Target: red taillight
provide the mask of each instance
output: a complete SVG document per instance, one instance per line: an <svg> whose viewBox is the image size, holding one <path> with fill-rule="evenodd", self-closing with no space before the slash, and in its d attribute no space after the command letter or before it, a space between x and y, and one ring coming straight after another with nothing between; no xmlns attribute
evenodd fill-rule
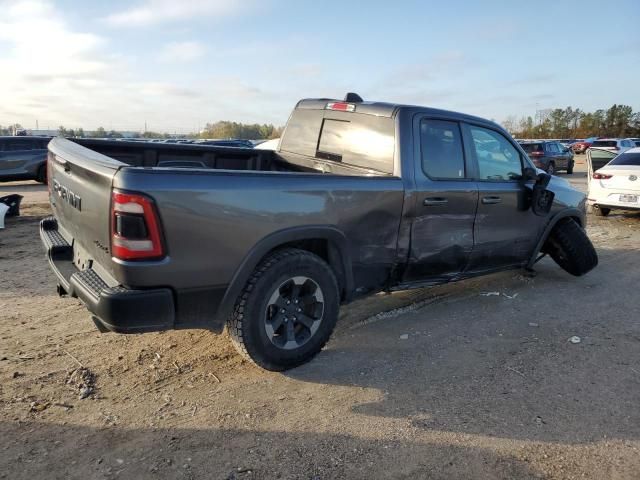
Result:
<svg viewBox="0 0 640 480"><path fill-rule="evenodd" d="M540 157L544 156L544 152L540 151L536 151L529 153L529 156L532 157Z"/></svg>
<svg viewBox="0 0 640 480"><path fill-rule="evenodd" d="M610 175L599 173L594 173L593 176L594 179L605 180L603 179L608 179L612 178L612 175Z"/></svg>
<svg viewBox="0 0 640 480"><path fill-rule="evenodd" d="M111 241L112 255L116 258L123 260L156 259L164 256L164 252L157 213L153 201L147 197L139 194L117 192L113 190L111 206Z"/></svg>
<svg viewBox="0 0 640 480"><path fill-rule="evenodd" d="M332 110L351 112L355 112L355 105L353 104L348 103L344 102L331 102L326 105L325 109Z"/></svg>

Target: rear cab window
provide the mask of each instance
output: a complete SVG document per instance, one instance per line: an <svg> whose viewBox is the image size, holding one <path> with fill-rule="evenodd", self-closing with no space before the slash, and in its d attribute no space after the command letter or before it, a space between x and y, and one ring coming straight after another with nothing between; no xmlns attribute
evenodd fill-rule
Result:
<svg viewBox="0 0 640 480"><path fill-rule="evenodd" d="M292 114L281 142L281 151L298 154L339 163L345 165L374 170L381 173L392 174L394 170L395 122L393 118L359 113L312 109L296 109Z"/></svg>
<svg viewBox="0 0 640 480"><path fill-rule="evenodd" d="M640 166L640 153L624 153L619 155L612 160L609 164L610 165L636 166Z"/></svg>
<svg viewBox="0 0 640 480"><path fill-rule="evenodd" d="M528 154L536 152L544 152L544 148L542 143L522 143L520 144L524 151Z"/></svg>

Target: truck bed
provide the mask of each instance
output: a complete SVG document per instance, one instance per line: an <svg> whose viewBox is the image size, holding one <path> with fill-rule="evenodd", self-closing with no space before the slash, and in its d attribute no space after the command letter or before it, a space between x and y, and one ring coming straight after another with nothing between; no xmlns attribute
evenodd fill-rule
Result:
<svg viewBox="0 0 640 480"><path fill-rule="evenodd" d="M236 170L271 171L308 171L313 170L290 162L271 150L267 150L192 144L164 144L129 141L122 141L91 139L69 139L73 142L130 166L137 167L185 168Z"/></svg>

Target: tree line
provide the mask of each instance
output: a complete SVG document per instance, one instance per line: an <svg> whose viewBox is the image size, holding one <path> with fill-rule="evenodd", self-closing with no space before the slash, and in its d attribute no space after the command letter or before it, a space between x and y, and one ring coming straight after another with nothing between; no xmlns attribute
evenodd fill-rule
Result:
<svg viewBox="0 0 640 480"><path fill-rule="evenodd" d="M214 123L207 123L204 129L200 132L196 132L179 136L186 138L191 138L226 139L231 138L255 140L279 138L284 130L283 126L275 126L272 124L246 124L238 122L224 121L219 121ZM57 130L57 135L68 137L119 138L123 136L120 132L99 127L95 130L91 131L86 131L82 128L70 128L60 125ZM147 131L133 134L133 138L172 138L177 135L171 133L154 131ZM0 135L13 135L15 130L21 130L24 128L19 124L16 124L4 127L0 124Z"/></svg>
<svg viewBox="0 0 640 480"><path fill-rule="evenodd" d="M277 127L272 124L246 124L228 121L219 121L214 123L207 123L205 127L199 136L202 138L212 138L216 139L235 138L247 139L252 140L280 138L284 127Z"/></svg>
<svg viewBox="0 0 640 480"><path fill-rule="evenodd" d="M501 123L515 138L541 138L568 139L598 137L640 137L640 112L634 112L632 106L615 104L608 109L599 109L593 112L585 112L578 108L566 107L546 111L535 119L530 116L524 116L519 119L512 115Z"/></svg>

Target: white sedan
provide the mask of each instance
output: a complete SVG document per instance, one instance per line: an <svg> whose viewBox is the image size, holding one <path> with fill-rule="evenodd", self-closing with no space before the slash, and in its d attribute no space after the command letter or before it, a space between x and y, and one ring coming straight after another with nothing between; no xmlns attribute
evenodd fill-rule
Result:
<svg viewBox="0 0 640 480"><path fill-rule="evenodd" d="M640 211L640 146L628 150L616 156L602 167L603 160L608 160L605 153L593 148L587 151L587 160L589 175L589 181L588 204L592 206L596 215L605 216L609 214L611 209L634 210Z"/></svg>

